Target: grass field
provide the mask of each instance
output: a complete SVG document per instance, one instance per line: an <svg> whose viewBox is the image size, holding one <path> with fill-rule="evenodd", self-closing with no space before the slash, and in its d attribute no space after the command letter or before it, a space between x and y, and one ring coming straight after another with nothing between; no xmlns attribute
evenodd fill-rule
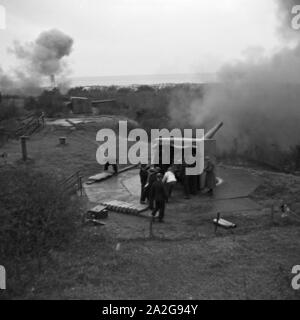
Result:
<svg viewBox="0 0 300 320"><path fill-rule="evenodd" d="M226 235L199 240L169 241L127 241L121 242L120 249L116 252L116 242L107 235L105 231L94 228L88 228L81 230L81 234L67 251L53 253L53 261L35 281L23 298L30 299L300 299L300 294L291 289L291 267L299 262L299 244L300 228L290 226L283 228L275 228L234 237Z"/></svg>
<svg viewBox="0 0 300 320"><path fill-rule="evenodd" d="M20 141L16 140L12 140L0 148L0 152L6 152L8 155L8 163L35 169L43 170L51 172L62 178L70 175L79 170L80 170L83 176L91 175L104 170L96 161L96 152L99 144L96 141L96 134L102 127L115 129L116 123L109 120L101 124L95 123L89 123L89 125L78 125L77 129L70 127L65 127L57 125L49 125L29 138L27 142L27 150L29 159L25 165L21 159L21 148ZM67 143L64 147L59 144L59 137L66 137Z"/></svg>
<svg viewBox="0 0 300 320"><path fill-rule="evenodd" d="M283 222L271 224L265 220L267 216L248 219L251 227L239 229L234 235L222 230L216 237L212 231L212 226L201 220L200 216L196 222L205 231L201 237L168 239L154 238L119 240L102 228L91 226L83 226L78 222L77 236L69 246L58 251L51 252L51 261L45 264L42 273L36 276L23 293L14 297L21 299L176 299L300 299L300 293L291 289L291 270L293 266L300 263L300 225L297 220L289 219ZM96 148L95 138L98 125L76 130L48 126L31 137L28 143L28 154L31 159L26 166L54 173L62 177L66 176L80 169L85 175L97 173L103 169L95 161ZM256 170L256 174L263 179L261 186L252 194L251 198L266 206L269 200L282 198L293 205L298 211L300 177L284 175ZM18 141L11 141L0 150L8 153L8 161L15 165L20 165L20 147ZM181 206L170 205L166 214L175 216L177 210L195 215L199 209L192 202ZM67 136L68 145L64 147L58 145L59 136ZM82 199L83 208L89 205L88 200Z"/></svg>

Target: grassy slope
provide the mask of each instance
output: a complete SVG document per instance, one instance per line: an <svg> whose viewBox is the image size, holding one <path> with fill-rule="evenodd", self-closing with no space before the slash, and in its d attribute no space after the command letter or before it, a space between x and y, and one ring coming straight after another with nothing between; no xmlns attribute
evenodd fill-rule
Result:
<svg viewBox="0 0 300 320"><path fill-rule="evenodd" d="M73 174L76 170L81 170L84 176L97 173L103 169L96 161L96 153L98 146L96 142L96 137L97 131L102 128L96 124L90 124L89 127L84 127L78 130L73 130L68 127L52 126L48 126L41 131L31 136L27 143L28 156L31 160L26 165L29 167L49 171L55 173L60 177L64 177ZM19 141L13 140L0 149L0 152L8 152L8 162L24 166L21 160L21 149ZM59 137L67 137L67 146L59 146Z"/></svg>
<svg viewBox="0 0 300 320"><path fill-rule="evenodd" d="M27 293L26 298L59 299L212 299L300 299L300 294L291 289L291 267L299 262L299 247L300 229L295 227L290 227L261 231L236 237L228 236L222 236L196 241L176 241L172 242L150 241L138 241L122 242L119 252L115 250L116 243L96 228L87 228L81 237L76 240L68 251L53 254L53 262L32 286L32 290Z"/></svg>

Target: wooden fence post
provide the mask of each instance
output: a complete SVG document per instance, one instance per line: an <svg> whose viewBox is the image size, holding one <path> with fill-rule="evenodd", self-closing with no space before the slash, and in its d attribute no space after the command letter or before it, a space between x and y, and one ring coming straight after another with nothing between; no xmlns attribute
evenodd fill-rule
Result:
<svg viewBox="0 0 300 320"><path fill-rule="evenodd" d="M22 157L23 161L27 161L27 151L26 140L29 138L26 136L21 136L21 141Z"/></svg>

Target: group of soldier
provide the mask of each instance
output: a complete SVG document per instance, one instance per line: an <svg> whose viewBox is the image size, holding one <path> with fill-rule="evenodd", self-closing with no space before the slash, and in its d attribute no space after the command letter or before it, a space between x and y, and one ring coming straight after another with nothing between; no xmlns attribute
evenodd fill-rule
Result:
<svg viewBox="0 0 300 320"><path fill-rule="evenodd" d="M141 196L140 200L144 205L147 201L152 212L152 216L156 217L158 212L158 218L159 222L164 222L165 209L167 201L171 198L174 186L179 182L183 185L185 199L189 199L191 194L196 195L202 188L201 175L195 176L191 176L186 174L187 165L173 166L168 167L164 166L157 166L141 165L140 168ZM204 171L205 175L205 180L204 187L208 195L212 196L216 185L215 166L209 157L205 157L206 163Z"/></svg>

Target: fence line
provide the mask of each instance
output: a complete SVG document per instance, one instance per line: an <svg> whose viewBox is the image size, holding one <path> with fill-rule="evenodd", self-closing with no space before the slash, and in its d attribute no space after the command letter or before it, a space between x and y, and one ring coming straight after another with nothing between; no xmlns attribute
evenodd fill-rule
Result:
<svg viewBox="0 0 300 320"><path fill-rule="evenodd" d="M34 116L30 115L22 121L30 119L29 120L26 124L25 124L17 129L14 133L15 136L30 135L31 135L35 132L42 126L44 125L44 117L43 115L38 117L36 116Z"/></svg>
<svg viewBox="0 0 300 320"><path fill-rule="evenodd" d="M80 195L83 196L83 191L82 176L80 175L80 171L77 171L65 179L60 182L60 187L61 185L65 193L66 192L71 192L69 193L76 192L80 192Z"/></svg>

